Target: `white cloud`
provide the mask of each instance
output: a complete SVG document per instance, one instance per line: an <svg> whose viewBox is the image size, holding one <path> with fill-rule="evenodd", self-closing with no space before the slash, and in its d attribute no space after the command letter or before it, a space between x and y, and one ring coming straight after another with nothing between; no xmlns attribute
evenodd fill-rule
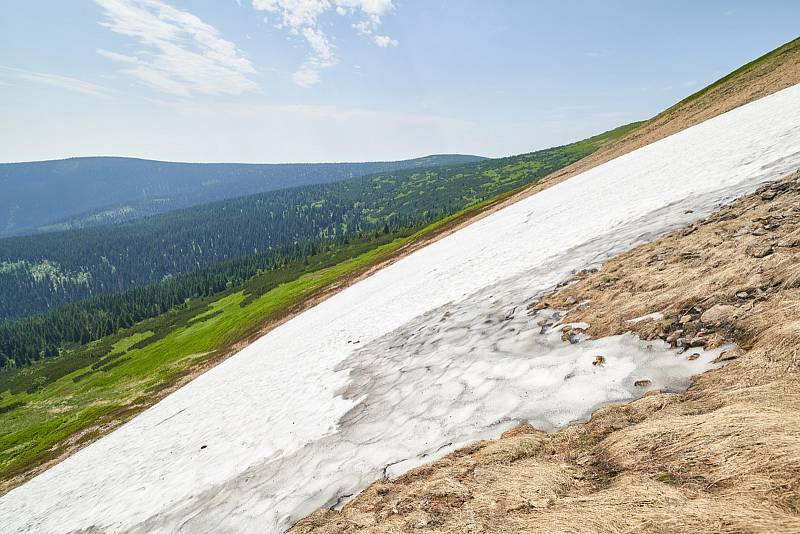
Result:
<svg viewBox="0 0 800 534"><path fill-rule="evenodd" d="M8 67L0 66L0 72L4 72L18 79L38 83L91 96L100 97L108 97L113 91L105 87L78 79L49 73L43 73ZM9 84L3 82L4 86Z"/></svg>
<svg viewBox="0 0 800 534"><path fill-rule="evenodd" d="M308 87L320 82L321 77L320 72L324 69L334 66L338 61L334 52L334 45L325 33L319 28L319 20L324 14L331 12L343 16L362 17L351 25L360 34L371 36L374 43L380 47L397 46L399 42L388 36L373 34L382 23L382 18L394 8L393 0L252 0L253 7L257 10L268 12L277 16L278 20L274 27L288 30L292 35L302 36L310 47L311 51L305 62L292 76L293 81L302 87Z"/></svg>
<svg viewBox="0 0 800 534"><path fill-rule="evenodd" d="M233 43L222 38L216 29L189 12L179 10L159 0L94 0L104 11L105 19L101 24L114 32L133 38L138 42L137 50L130 55L100 49L97 53L106 58L124 65L123 71L148 87L162 92L184 96L195 94L238 94L259 89L257 83L250 78L258 73L250 62Z"/></svg>
<svg viewBox="0 0 800 534"><path fill-rule="evenodd" d="M398 46L398 41L388 36L380 35L374 35L374 41L377 46L384 48L391 46Z"/></svg>
<svg viewBox="0 0 800 534"><path fill-rule="evenodd" d="M320 67L316 65L307 63L291 75L292 80L299 86L305 88L316 84L320 82Z"/></svg>

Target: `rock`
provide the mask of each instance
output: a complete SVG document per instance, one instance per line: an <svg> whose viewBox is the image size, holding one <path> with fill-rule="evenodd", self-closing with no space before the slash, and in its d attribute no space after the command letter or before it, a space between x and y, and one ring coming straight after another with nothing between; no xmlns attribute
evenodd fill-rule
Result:
<svg viewBox="0 0 800 534"><path fill-rule="evenodd" d="M751 235L756 236L762 236L767 234L767 231L763 228L758 228L752 232L751 231Z"/></svg>
<svg viewBox="0 0 800 534"><path fill-rule="evenodd" d="M699 347L703 346L705 341L700 337L693 337L689 342L689 346L692 347Z"/></svg>
<svg viewBox="0 0 800 534"><path fill-rule="evenodd" d="M729 322L737 318L739 311L735 306L723 304L717 304L703 313L700 318L701 322L711 324L720 324L725 322Z"/></svg>
<svg viewBox="0 0 800 534"><path fill-rule="evenodd" d="M561 340L565 342L569 342L571 344L576 344L579 340L578 334L582 333L580 331L567 326L562 329Z"/></svg>
<svg viewBox="0 0 800 534"><path fill-rule="evenodd" d="M719 363L736 359L738 356L735 351L722 351L719 356L712 361L712 363Z"/></svg>
<svg viewBox="0 0 800 534"><path fill-rule="evenodd" d="M773 250L772 245L756 244L747 247L746 251L749 256L756 258L763 258L772 254Z"/></svg>
<svg viewBox="0 0 800 534"><path fill-rule="evenodd" d="M564 300L565 305L570 306L574 305L579 301L573 296L569 296Z"/></svg>
<svg viewBox="0 0 800 534"><path fill-rule="evenodd" d="M680 323L682 324L686 324L692 321L692 319L693 319L691 315L687 314L688 315L683 315L680 319Z"/></svg>
<svg viewBox="0 0 800 534"><path fill-rule="evenodd" d="M534 311L538 311L549 308L550 307L548 302L544 300L541 300L536 302L529 305L528 307L529 309Z"/></svg>
<svg viewBox="0 0 800 534"><path fill-rule="evenodd" d="M769 190L762 193L761 192L760 198L763 200L771 200L775 198L777 194L774 190Z"/></svg>
<svg viewBox="0 0 800 534"><path fill-rule="evenodd" d="M600 366L604 365L606 360L604 356L600 355L597 355L596 357L595 355L595 359L592 364L594 366Z"/></svg>
<svg viewBox="0 0 800 534"><path fill-rule="evenodd" d="M647 387L651 385L651 381L648 379L641 379L643 380L638 380L634 382L634 386L639 387Z"/></svg>
<svg viewBox="0 0 800 534"><path fill-rule="evenodd" d="M683 348L688 347L691 343L690 339L686 337L681 337L676 340L676 345L681 348Z"/></svg>
<svg viewBox="0 0 800 534"><path fill-rule="evenodd" d="M747 292L745 291L741 291L736 293L736 297L742 299L748 299L750 296L751 295Z"/></svg>
<svg viewBox="0 0 800 534"><path fill-rule="evenodd" d="M692 353L689 357L688 355L688 360L692 361L697 360L700 356L700 354L695 352L696 353Z"/></svg>
<svg viewBox="0 0 800 534"><path fill-rule="evenodd" d="M789 248L800 247L800 231L796 231L792 233L783 237L776 245L780 247Z"/></svg>
<svg viewBox="0 0 800 534"><path fill-rule="evenodd" d="M681 334L676 332L675 332L666 337L666 342L672 344L676 343L679 338L680 338Z"/></svg>

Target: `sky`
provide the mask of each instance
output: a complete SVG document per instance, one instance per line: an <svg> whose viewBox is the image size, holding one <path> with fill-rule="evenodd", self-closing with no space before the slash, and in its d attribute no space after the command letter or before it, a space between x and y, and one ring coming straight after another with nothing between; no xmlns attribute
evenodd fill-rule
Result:
<svg viewBox="0 0 800 534"><path fill-rule="evenodd" d="M498 157L564 144L655 114L743 64L798 36L800 1L693 1L361 0L5 0L0 25L0 163L98 155L127 156L174 161L221 162L306 162L392 160L438 153L465 153Z"/></svg>

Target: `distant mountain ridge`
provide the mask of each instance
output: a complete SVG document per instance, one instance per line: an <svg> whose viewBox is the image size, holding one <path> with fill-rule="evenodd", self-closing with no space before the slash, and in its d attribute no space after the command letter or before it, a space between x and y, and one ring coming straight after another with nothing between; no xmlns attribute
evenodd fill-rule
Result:
<svg viewBox="0 0 800 534"><path fill-rule="evenodd" d="M216 201L126 222L0 239L0 322L40 313L77 300L139 287L173 276L233 261L247 265L251 255L276 255L293 259L313 253L322 243L343 243L379 232L388 233L415 229L501 194L525 185L578 160L635 128L640 123L632 123L574 143L511 157L442 166L414 168L372 174L334 182L281 189Z"/></svg>
<svg viewBox="0 0 800 534"><path fill-rule="evenodd" d="M277 164L193 163L168 162L120 157L86 157L44 161L0 164L0 237L50 230L59 230L119 222L176 209L257 193L297 186L326 183L377 173L480 161L486 158L468 155L445 154L398 161L350 163L299 163Z"/></svg>

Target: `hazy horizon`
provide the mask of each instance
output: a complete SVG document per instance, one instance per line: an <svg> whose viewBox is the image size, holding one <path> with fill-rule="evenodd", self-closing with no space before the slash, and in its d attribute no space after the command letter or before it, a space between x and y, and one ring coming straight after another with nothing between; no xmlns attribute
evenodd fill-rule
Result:
<svg viewBox="0 0 800 534"><path fill-rule="evenodd" d="M433 154L470 154L499 157L560 145L653 115L741 65L794 38L800 6L793 2L652 2L645 5L618 2L605 6L575 2L511 2L490 6L481 2L398 2L394 0L231 0L224 2L173 0L97 0L81 4L10 2L0 23L0 117L11 126L0 133L0 162L20 162L95 156L124 157L180 162L253 163L393 161Z"/></svg>

